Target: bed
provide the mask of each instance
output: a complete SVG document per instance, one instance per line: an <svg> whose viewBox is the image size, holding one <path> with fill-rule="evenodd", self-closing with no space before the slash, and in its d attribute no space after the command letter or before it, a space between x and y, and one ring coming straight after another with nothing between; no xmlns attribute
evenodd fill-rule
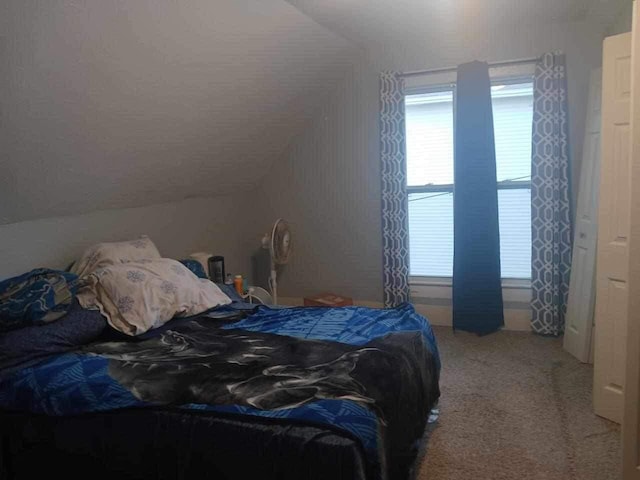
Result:
<svg viewBox="0 0 640 480"><path fill-rule="evenodd" d="M0 478L10 480L38 478L43 469L69 478L168 479L214 478L219 479L326 479L367 480L407 478L415 458L431 411L438 399L440 362L435 338L429 323L408 304L390 309L308 307L288 308L248 305L231 289L211 282L197 262L163 258L149 237L143 236L135 240L97 244L89 248L66 272L40 268L0 282Z"/></svg>
<svg viewBox="0 0 640 480"><path fill-rule="evenodd" d="M44 465L49 471L63 472L66 477L174 479L178 478L351 479L406 478L417 453L430 411L438 400L439 355L430 324L407 304L391 309L304 307L283 309L233 305L217 308L210 314L172 321L137 338L102 338L67 353L49 356L0 377L0 478L7 479L35 478Z"/></svg>

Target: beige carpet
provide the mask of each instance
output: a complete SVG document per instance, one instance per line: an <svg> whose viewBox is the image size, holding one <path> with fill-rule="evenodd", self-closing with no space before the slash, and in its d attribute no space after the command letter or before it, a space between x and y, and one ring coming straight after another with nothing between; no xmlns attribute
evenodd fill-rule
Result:
<svg viewBox="0 0 640 480"><path fill-rule="evenodd" d="M582 364L562 350L561 340L514 332L501 332L483 337L436 327L443 364L441 383L440 419L431 429L425 456L415 476L419 480L511 479L520 480L598 480L619 479L621 470L619 432L619 426L593 415L591 394L593 370L591 366Z"/></svg>

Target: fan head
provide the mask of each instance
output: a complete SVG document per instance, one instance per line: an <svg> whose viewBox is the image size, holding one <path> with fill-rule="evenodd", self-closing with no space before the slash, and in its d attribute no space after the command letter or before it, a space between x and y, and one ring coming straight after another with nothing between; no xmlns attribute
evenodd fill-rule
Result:
<svg viewBox="0 0 640 480"><path fill-rule="evenodd" d="M262 241L263 248L269 249L272 260L275 264L286 264L289 260L292 248L292 238L290 229L288 223L282 219L278 219L274 224L271 232L266 234L263 238Z"/></svg>

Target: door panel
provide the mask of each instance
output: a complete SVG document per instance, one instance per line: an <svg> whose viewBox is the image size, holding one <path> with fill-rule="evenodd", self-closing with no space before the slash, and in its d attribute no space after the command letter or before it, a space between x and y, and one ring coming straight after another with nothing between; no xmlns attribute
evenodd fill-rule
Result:
<svg viewBox="0 0 640 480"><path fill-rule="evenodd" d="M596 69L591 74L587 116L576 218L576 230L574 239L572 265L564 340L564 348L582 362L588 362L591 358L592 335L595 300L595 275L599 182L600 182L600 156L602 69Z"/></svg>
<svg viewBox="0 0 640 480"><path fill-rule="evenodd" d="M622 419L625 384L626 343L628 304L628 284L631 166L630 158L631 66L631 33L606 38L604 42L603 65L601 156L596 285L594 373L594 407L597 414L619 423Z"/></svg>

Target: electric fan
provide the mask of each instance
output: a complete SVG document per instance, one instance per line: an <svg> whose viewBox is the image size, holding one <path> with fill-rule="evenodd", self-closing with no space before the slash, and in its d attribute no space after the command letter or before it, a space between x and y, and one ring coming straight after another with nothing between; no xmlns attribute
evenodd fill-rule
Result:
<svg viewBox="0 0 640 480"><path fill-rule="evenodd" d="M262 247L269 250L270 254L270 274L268 282L273 300L273 304L277 304L278 300L277 295L277 266L285 264L289 261L292 247L291 234L288 223L282 219L277 219L274 224L270 232L265 234L262 240Z"/></svg>

